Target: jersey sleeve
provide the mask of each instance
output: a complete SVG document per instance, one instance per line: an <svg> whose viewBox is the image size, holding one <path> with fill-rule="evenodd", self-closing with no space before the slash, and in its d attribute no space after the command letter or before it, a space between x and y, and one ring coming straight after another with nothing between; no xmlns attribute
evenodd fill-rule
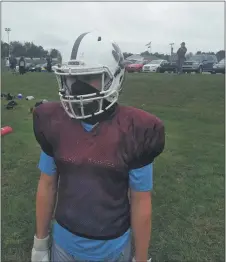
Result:
<svg viewBox="0 0 226 262"><path fill-rule="evenodd" d="M42 151L41 153L39 162L38 167L42 173L44 173L48 175L49 176L55 175L57 173L56 170L57 170L55 162L53 157L50 157L50 156L46 154Z"/></svg>
<svg viewBox="0 0 226 262"><path fill-rule="evenodd" d="M129 170L131 170L143 167L153 162L155 158L159 155L160 155L164 148L165 144L165 132L163 122L159 119L155 117L152 116L140 125L134 128L134 140L133 142L134 144L132 156L129 162Z"/></svg>
<svg viewBox="0 0 226 262"><path fill-rule="evenodd" d="M153 164L149 164L141 168L131 170L130 172L129 170L129 187L133 190L139 192L147 192L152 190L153 188Z"/></svg>
<svg viewBox="0 0 226 262"><path fill-rule="evenodd" d="M44 123L46 122L41 120L43 120L41 116L38 113L36 108L33 113L33 128L35 137L41 148L44 153L52 157L53 157L53 150L51 145L47 139L44 132L45 126L48 123Z"/></svg>

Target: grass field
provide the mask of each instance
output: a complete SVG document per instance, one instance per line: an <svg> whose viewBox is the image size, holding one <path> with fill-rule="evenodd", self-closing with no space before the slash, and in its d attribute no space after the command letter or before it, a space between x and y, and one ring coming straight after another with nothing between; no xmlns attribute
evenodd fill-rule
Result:
<svg viewBox="0 0 226 262"><path fill-rule="evenodd" d="M170 74L128 74L121 100L123 104L135 106L156 114L164 121L166 129L166 147L164 153L155 161L154 176L153 207L153 219L152 242L150 248L150 253L153 258L153 262L224 262L224 238L224 144L224 77L220 75L183 75L179 76ZM35 196L39 174L37 167L40 149L34 138L32 130L32 117L28 109L36 102L21 100L15 110L5 110L6 101L2 101L2 126L9 125L14 129L13 133L2 138L2 258L2 262L13 261L22 262L29 261L35 229ZM5 72L2 76L2 92L21 93L25 96L32 95L38 100L43 99L54 100L58 99L56 82L54 75L45 73L30 73L24 76L14 76Z"/></svg>

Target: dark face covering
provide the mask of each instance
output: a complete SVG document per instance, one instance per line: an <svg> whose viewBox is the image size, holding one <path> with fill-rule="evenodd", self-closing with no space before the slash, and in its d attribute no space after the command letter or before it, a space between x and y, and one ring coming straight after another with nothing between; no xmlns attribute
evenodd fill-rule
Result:
<svg viewBox="0 0 226 262"><path fill-rule="evenodd" d="M96 93L97 91L96 89L88 84L78 80L76 82L71 85L71 94L75 96ZM98 122L100 122L108 119L111 118L112 114L114 113L115 109L115 105L110 108L104 112L98 115L93 115L92 117L84 119L83 121L90 124L95 124ZM86 115L93 114L99 110L99 102L97 101L93 101L84 105L84 112ZM81 110L78 104L73 103L72 106L74 111L77 112ZM110 103L106 100L104 100L103 103L103 109L107 107Z"/></svg>

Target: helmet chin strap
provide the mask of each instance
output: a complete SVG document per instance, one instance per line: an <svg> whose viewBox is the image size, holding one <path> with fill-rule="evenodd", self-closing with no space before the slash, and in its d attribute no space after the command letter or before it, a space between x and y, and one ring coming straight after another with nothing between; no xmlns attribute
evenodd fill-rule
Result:
<svg viewBox="0 0 226 262"><path fill-rule="evenodd" d="M87 123L90 124L94 125L99 123L103 121L109 120L113 117L115 112L118 105L117 103L113 105L113 106L106 110L101 114L97 115L93 115L92 117L84 119L82 121ZM109 103L108 101L104 100L104 108L106 108L107 107Z"/></svg>

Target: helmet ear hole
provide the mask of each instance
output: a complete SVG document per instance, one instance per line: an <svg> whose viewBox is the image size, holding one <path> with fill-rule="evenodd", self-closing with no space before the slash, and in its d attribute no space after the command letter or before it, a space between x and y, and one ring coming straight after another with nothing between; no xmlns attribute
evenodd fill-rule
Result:
<svg viewBox="0 0 226 262"><path fill-rule="evenodd" d="M99 36L97 41L101 41L101 36Z"/></svg>

